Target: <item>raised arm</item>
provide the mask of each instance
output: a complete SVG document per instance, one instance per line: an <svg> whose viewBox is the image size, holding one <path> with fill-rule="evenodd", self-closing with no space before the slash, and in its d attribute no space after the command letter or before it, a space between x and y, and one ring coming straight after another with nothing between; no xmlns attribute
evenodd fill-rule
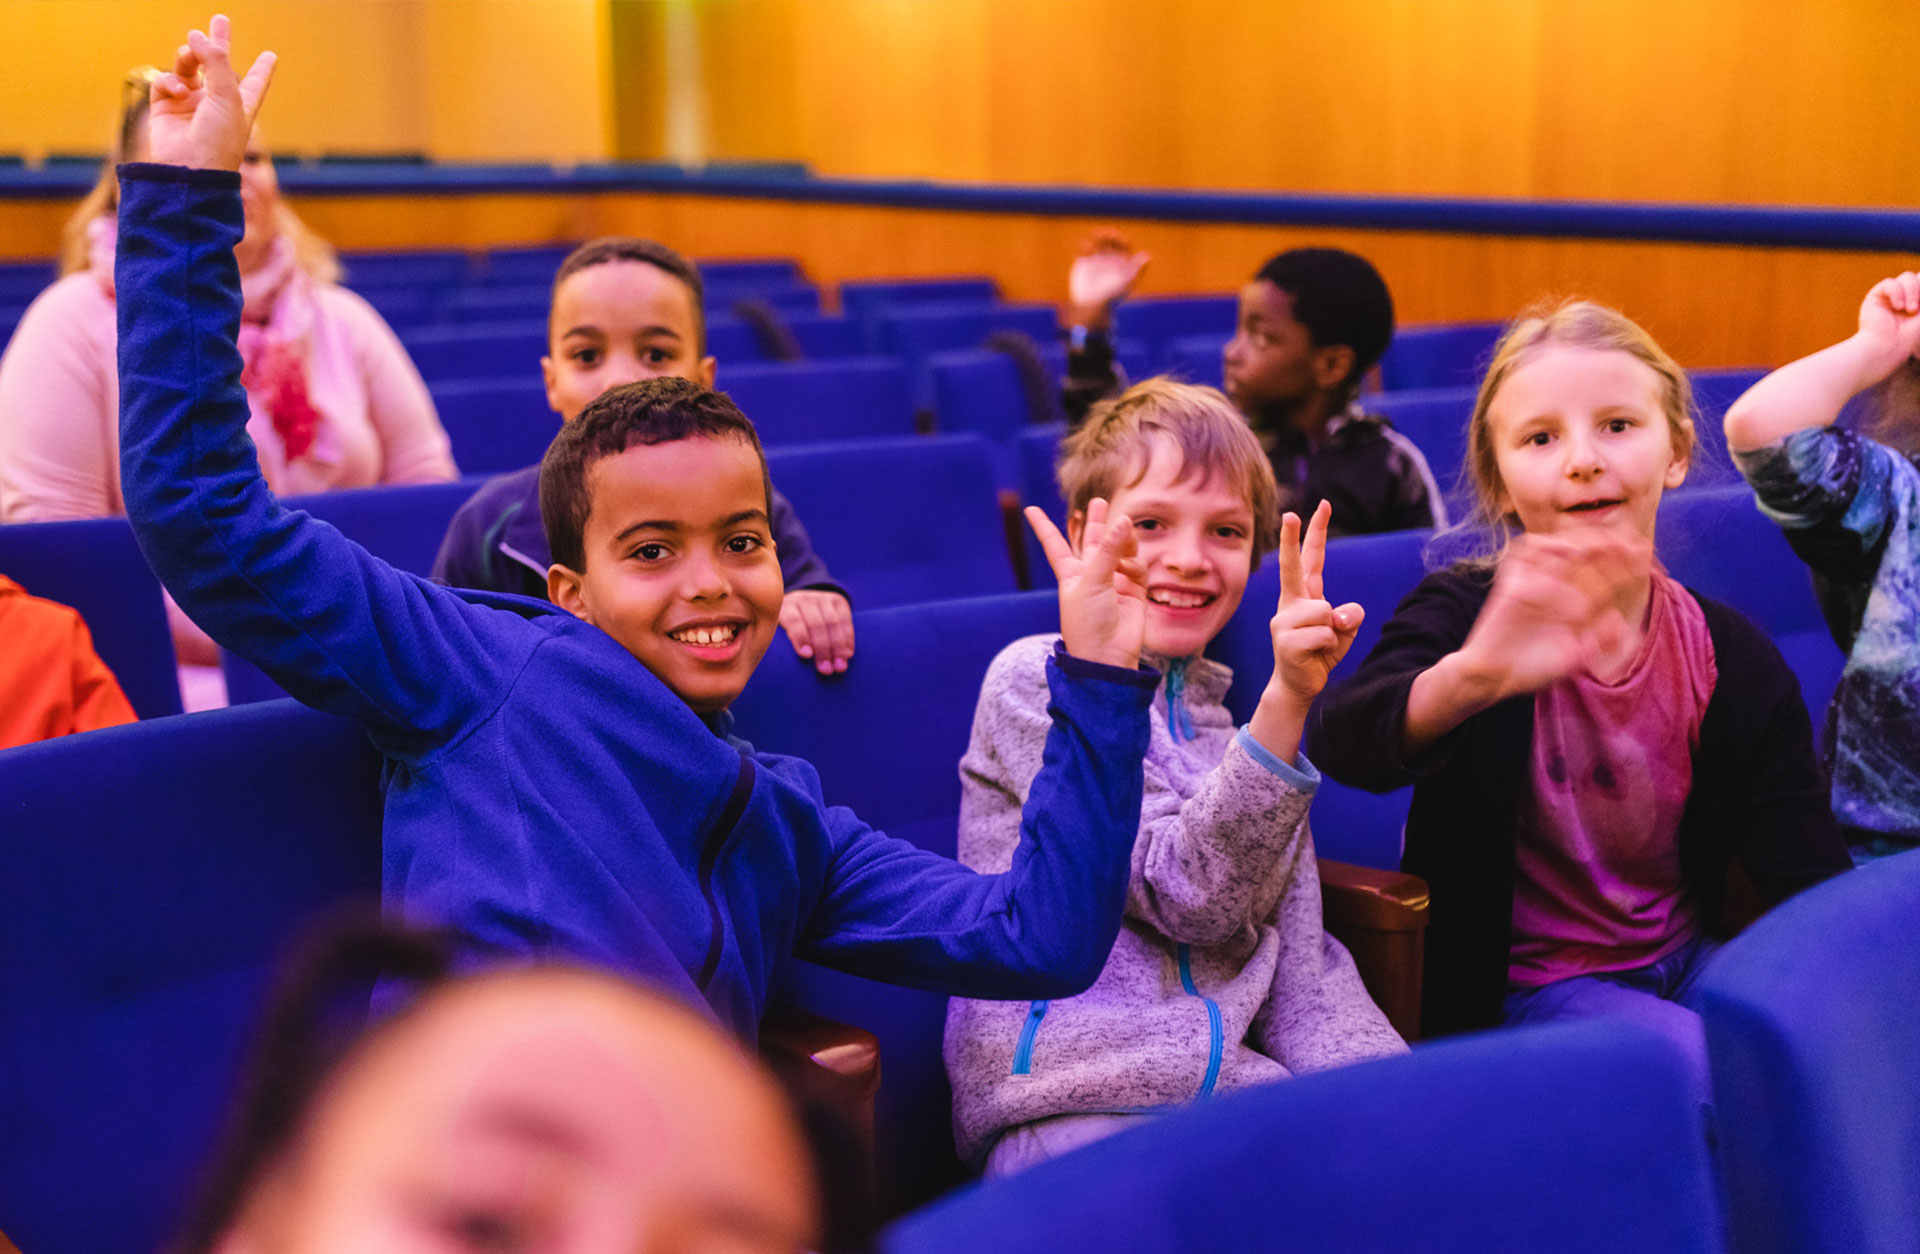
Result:
<svg viewBox="0 0 1920 1254"><path fill-rule="evenodd" d="M533 641L495 616L382 563L326 525L281 507L267 488L245 431L248 412L235 340L242 301L233 250L243 231L237 170L253 118L272 72L272 54L263 54L242 81L228 62L226 21L216 17L209 34L193 33L173 69L155 81L149 147L157 163L122 167L118 291L122 482L130 520L149 561L185 611L217 640L256 663L303 701L360 719L387 751L404 756L429 750L494 698L487 676L505 673Z"/></svg>
<svg viewBox="0 0 1920 1254"><path fill-rule="evenodd" d="M1852 396L1887 379L1920 349L1920 275L1909 271L1873 286L1860 309L1858 332L1846 340L1771 372L1739 398L1726 414L1724 428L1731 451L1738 453L1766 447L1800 430L1831 425Z"/></svg>

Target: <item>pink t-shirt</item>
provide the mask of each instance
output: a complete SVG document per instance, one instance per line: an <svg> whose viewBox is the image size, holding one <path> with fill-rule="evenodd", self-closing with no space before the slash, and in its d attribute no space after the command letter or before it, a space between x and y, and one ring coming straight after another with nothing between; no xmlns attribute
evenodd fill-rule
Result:
<svg viewBox="0 0 1920 1254"><path fill-rule="evenodd" d="M1700 604L1672 578L1655 571L1644 641L1626 673L1609 683L1583 673L1536 693L1531 766L1533 802L1524 811L1518 847L1508 980L1516 987L1537 987L1574 976L1639 967L1663 958L1692 934L1695 913L1679 865L1678 832L1692 783L1692 756L1717 677L1711 638Z"/></svg>

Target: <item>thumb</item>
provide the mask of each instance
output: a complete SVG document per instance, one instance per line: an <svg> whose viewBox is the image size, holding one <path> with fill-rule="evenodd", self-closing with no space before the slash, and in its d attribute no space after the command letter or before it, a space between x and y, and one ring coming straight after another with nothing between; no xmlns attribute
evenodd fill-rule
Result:
<svg viewBox="0 0 1920 1254"><path fill-rule="evenodd" d="M1123 558L1130 557L1137 547L1132 520L1126 514L1109 514L1105 527L1097 542L1085 556L1085 578L1097 582L1105 582L1115 575Z"/></svg>
<svg viewBox="0 0 1920 1254"><path fill-rule="evenodd" d="M1339 606L1334 612L1334 627L1336 632L1343 640L1350 641L1357 633L1364 620L1365 614L1364 608L1360 604L1351 602Z"/></svg>

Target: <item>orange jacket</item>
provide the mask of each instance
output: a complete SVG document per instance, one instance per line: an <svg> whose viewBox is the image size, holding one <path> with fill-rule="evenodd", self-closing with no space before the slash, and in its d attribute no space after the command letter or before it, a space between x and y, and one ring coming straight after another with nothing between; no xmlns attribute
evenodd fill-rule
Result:
<svg viewBox="0 0 1920 1254"><path fill-rule="evenodd" d="M75 609L31 596L18 584L0 575L0 749L62 735L136 721L135 716L115 677L94 651L86 625Z"/></svg>

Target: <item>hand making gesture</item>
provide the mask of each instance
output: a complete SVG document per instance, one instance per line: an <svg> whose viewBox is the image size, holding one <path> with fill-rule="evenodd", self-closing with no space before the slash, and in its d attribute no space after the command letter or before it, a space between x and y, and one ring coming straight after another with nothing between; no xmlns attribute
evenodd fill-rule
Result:
<svg viewBox="0 0 1920 1254"><path fill-rule="evenodd" d="M1069 276L1069 305L1066 319L1069 325L1104 331L1110 326L1115 307L1128 296L1150 259L1149 253L1134 250L1123 235L1110 228L1095 233L1082 248L1072 265Z"/></svg>
<svg viewBox="0 0 1920 1254"><path fill-rule="evenodd" d="M1247 731L1274 755L1291 762L1296 756L1307 711L1326 683L1329 674L1347 653L1364 618L1364 610L1357 602L1334 607L1324 597L1325 549L1331 514L1331 505L1322 500L1308 524L1303 542L1299 516L1291 512L1284 514L1277 560L1280 579L1279 604L1270 624L1274 655L1274 671Z"/></svg>
<svg viewBox="0 0 1920 1254"><path fill-rule="evenodd" d="M1107 501L1096 497L1088 506L1077 553L1041 509L1029 506L1024 513L1040 541L1058 582L1062 639L1069 654L1082 659L1130 669L1137 668L1145 631L1146 597L1144 574L1135 558L1137 541L1131 520L1125 514L1109 516Z"/></svg>
<svg viewBox="0 0 1920 1254"><path fill-rule="evenodd" d="M187 43L178 48L173 71L156 76L151 86L148 143L151 160L160 164L238 171L255 118L273 75L276 59L272 52L261 52L243 78L237 78L230 59L230 23L224 15L213 16L208 32L190 31Z"/></svg>

